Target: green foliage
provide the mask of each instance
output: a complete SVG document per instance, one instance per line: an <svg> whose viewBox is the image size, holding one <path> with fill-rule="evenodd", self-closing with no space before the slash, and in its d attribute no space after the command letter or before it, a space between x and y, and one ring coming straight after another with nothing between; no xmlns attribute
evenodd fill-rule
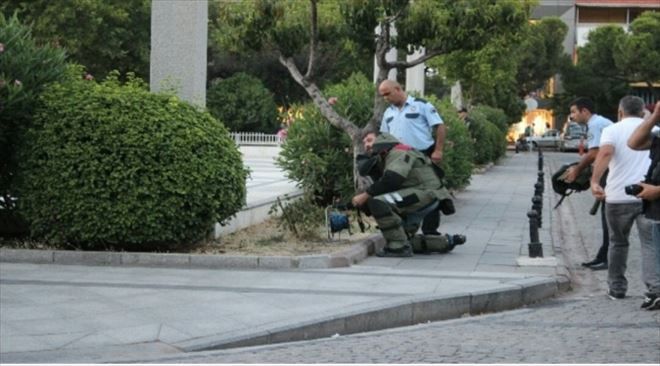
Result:
<svg viewBox="0 0 660 366"><path fill-rule="evenodd" d="M519 95L525 95L543 87L544 83L558 72L563 58L568 56L563 53L563 41L568 31L566 24L558 18L554 17L542 18L538 23L530 23L527 28L525 36L516 53L519 57L516 78L519 89Z"/></svg>
<svg viewBox="0 0 660 366"><path fill-rule="evenodd" d="M619 26L602 26L590 32L588 38L588 43L578 51L579 61L576 66L568 62L562 63L561 70L562 79L565 92L555 97L553 107L555 114L561 118L569 108L570 101L579 96L587 96L594 101L597 113L615 120L617 115L617 107L620 99L631 91L623 70L618 70L615 61L615 45L621 43L625 33Z"/></svg>
<svg viewBox="0 0 660 366"><path fill-rule="evenodd" d="M0 13L0 170L0 195L4 200L0 201L0 209L13 209L12 197L16 197L13 187L13 183L17 163L16 152L18 146L25 142L23 134L26 128L30 126L38 97L46 85L64 78L66 69L65 54L63 50L50 46L38 46L33 39L29 27L22 25L15 15L9 18Z"/></svg>
<svg viewBox="0 0 660 366"><path fill-rule="evenodd" d="M224 123L227 128L231 131L274 133L278 128L276 107L272 94L266 89L258 78L244 73L238 73L228 78L214 83L207 92L207 106L211 114Z"/></svg>
<svg viewBox="0 0 660 366"><path fill-rule="evenodd" d="M11 14L15 11L19 11L19 17L27 24L31 24L34 36L41 43L57 44L65 48L71 59L85 66L90 73L98 78L103 78L112 70L118 69L123 74L131 70L142 77L147 77L149 72L151 11L151 0L126 0L118 1L96 0L72 0L62 1L40 0L9 0L0 5L0 11L6 14Z"/></svg>
<svg viewBox="0 0 660 366"><path fill-rule="evenodd" d="M27 134L30 143L22 149L18 188L20 193L19 210L29 222L32 235L54 243L71 243L87 248L110 247L135 250L190 244L205 237L215 222L223 223L244 205L246 171L242 165L240 154L224 126L212 117L174 96L150 93L143 81L128 75L126 85L121 85L115 72L102 82L78 80L64 84L53 84L42 95L42 107L37 111L34 124Z"/></svg>
<svg viewBox="0 0 660 366"><path fill-rule="evenodd" d="M660 13L648 11L643 13L630 24L630 33L625 36L620 43L615 45L616 51L613 56L617 67L626 73L628 79L632 81L641 81L650 85L654 82L660 80L660 66L657 61L660 60Z"/></svg>
<svg viewBox="0 0 660 366"><path fill-rule="evenodd" d="M544 85L545 81L559 71L559 66L564 59L562 44L567 28L558 18L546 18L537 23L528 23L522 24L506 33L492 36L481 49L475 50L464 49L454 52L431 63L432 67L437 67L448 76L461 81L465 94L472 103L490 105L504 111L510 121L518 121L526 108L520 97Z"/></svg>
<svg viewBox="0 0 660 366"><path fill-rule="evenodd" d="M324 222L324 209L315 204L314 199L308 195L305 195L301 198L284 205L278 196L277 202L270 209L269 214L274 215L280 213L276 218L278 226L291 233L297 238L305 240L315 240L319 239L319 228Z"/></svg>
<svg viewBox="0 0 660 366"><path fill-rule="evenodd" d="M339 114L354 122L357 126L362 127L366 126L373 111L373 101L372 97L376 92L376 87L364 74L358 73L354 73L338 84L331 85L325 89L324 94L328 96L337 98L337 102L333 107Z"/></svg>
<svg viewBox="0 0 660 366"><path fill-rule="evenodd" d="M351 141L347 134L328 123L318 110L311 104L305 104L303 116L289 126L287 138L282 146L282 150L276 163L286 171L287 177L295 181L306 192L313 196L313 200L322 207L329 204L339 197L350 197L354 193L353 176L353 152L351 148Z"/></svg>
<svg viewBox="0 0 660 366"><path fill-rule="evenodd" d="M295 121L288 129L288 135L278 159L278 165L285 169L289 178L297 182L304 190L312 195L315 202L322 206L330 204L337 198L351 197L354 192L353 175L353 151L350 139L346 133L328 123L313 104L306 104L304 110L303 117ZM344 82L328 87L325 94L336 97L338 101L335 108L338 112L363 126L368 122L372 112L372 97L375 92L375 87L364 75L354 74Z"/></svg>
<svg viewBox="0 0 660 366"><path fill-rule="evenodd" d="M506 132L502 130L494 123L490 121L488 115L482 112L482 108L476 108L470 112L471 122L470 130L475 145L480 147L474 150L474 163L480 165L486 164L490 162L494 162L498 159L503 156L506 150Z"/></svg>
<svg viewBox="0 0 660 366"><path fill-rule="evenodd" d="M510 120L505 113L501 109L493 107L486 105L477 105L471 110L483 115L486 121L488 121L492 123L500 129L504 133L508 132L509 126L519 121Z"/></svg>
<svg viewBox="0 0 660 366"><path fill-rule="evenodd" d="M454 107L448 99L440 101L432 95L424 96L428 101L434 105L438 111L446 125L447 131L442 164L442 167L446 175L444 179L447 187L451 189L455 189L464 187L468 185L471 177L473 167L472 158L474 145L471 139L468 129L465 124L459 117Z"/></svg>

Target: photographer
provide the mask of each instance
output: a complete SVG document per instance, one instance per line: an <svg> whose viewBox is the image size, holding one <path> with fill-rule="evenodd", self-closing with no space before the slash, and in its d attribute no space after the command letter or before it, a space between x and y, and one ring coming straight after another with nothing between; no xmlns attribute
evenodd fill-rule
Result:
<svg viewBox="0 0 660 366"><path fill-rule="evenodd" d="M610 237L608 280L608 296L613 299L623 299L627 291L627 282L625 275L629 245L629 236L633 223L637 225L642 251L642 278L650 293L660 292L660 280L655 271L655 252L651 238L651 222L642 215L642 201L625 188L640 181L644 175L650 163L645 153L630 149L627 145L628 138L642 122L644 103L641 98L634 96L626 96L621 99L618 112L619 122L603 129L599 151L597 155L591 180L592 193L597 199L606 200L605 211ZM605 189L598 183L606 168L610 169Z"/></svg>
<svg viewBox="0 0 660 366"><path fill-rule="evenodd" d="M655 126L660 123L660 101L658 101L655 106L653 113L644 120L635 130L628 140L628 146L635 150L650 150L650 165L645 178L644 182L636 184L639 186L634 188L637 192L636 197L643 199L643 212L646 217L652 221L652 239L655 250L655 268L657 276L660 277L660 146L659 129ZM654 293L648 292L644 301L644 307L648 310L660 310L660 293L656 292Z"/></svg>

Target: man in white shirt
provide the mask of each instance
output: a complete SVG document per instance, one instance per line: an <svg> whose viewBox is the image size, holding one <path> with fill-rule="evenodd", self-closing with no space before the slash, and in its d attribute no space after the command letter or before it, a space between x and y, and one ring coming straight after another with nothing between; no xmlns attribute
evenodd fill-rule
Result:
<svg viewBox="0 0 660 366"><path fill-rule="evenodd" d="M592 193L596 198L605 200L606 215L610 236L608 279L608 296L613 299L621 299L625 297L627 289L627 282L625 275L629 243L629 235L632 225L636 222L642 249L642 278L650 293L660 292L660 280L655 271L655 252L651 237L651 223L642 213L642 203L640 199L625 192L625 187L642 181L650 163L646 152L632 150L628 147L627 142L632 133L642 122L644 103L640 97L626 96L619 102L619 122L603 129L600 141L600 147L597 155L591 180ZM600 178L609 167L609 173L605 190L600 186Z"/></svg>

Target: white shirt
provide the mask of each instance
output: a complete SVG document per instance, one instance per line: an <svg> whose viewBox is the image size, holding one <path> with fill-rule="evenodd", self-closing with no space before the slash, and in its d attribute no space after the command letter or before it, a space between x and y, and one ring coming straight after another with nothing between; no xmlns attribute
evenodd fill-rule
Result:
<svg viewBox="0 0 660 366"><path fill-rule="evenodd" d="M610 145L614 148L614 152L608 166L609 172L605 189L605 199L606 203L630 203L641 202L641 200L625 193L625 186L633 184L638 184L643 180L651 162L648 151L637 151L630 149L627 145L627 141L637 126L641 124L644 119L635 117L628 117L603 129L600 139L600 146Z"/></svg>

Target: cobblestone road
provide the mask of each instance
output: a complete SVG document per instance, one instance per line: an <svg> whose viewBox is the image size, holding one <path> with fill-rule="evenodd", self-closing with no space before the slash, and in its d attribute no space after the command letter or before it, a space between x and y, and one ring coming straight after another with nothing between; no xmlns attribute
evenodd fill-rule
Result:
<svg viewBox="0 0 660 366"><path fill-rule="evenodd" d="M580 261L594 256L600 242L600 232L597 217L587 215L593 200L588 192L569 197L555 215L553 224L564 253L572 267L575 290L560 297L534 306L507 312L425 324L391 330L303 342L220 351L203 352L179 358L164 359L157 362L214 363L635 363L660 364L660 311L649 312L639 309L643 291L639 270L639 241L634 237L629 262L629 298L615 301L605 297L605 271L595 272L579 268ZM562 161L578 159L576 155L549 153L545 158L552 171Z"/></svg>

